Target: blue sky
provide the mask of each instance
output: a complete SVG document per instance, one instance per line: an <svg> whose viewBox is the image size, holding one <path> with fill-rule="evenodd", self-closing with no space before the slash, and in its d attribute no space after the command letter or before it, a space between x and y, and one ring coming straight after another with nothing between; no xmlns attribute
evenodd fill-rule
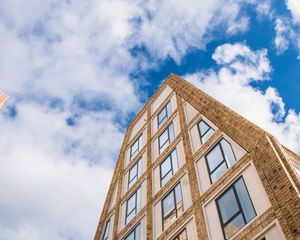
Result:
<svg viewBox="0 0 300 240"><path fill-rule="evenodd" d="M201 89L276 136L283 144L300 154L300 0L275 1L269 0L188 0L184 1L164 0L105 0L69 1L51 0L13 0L0 2L0 90L11 96L0 116L1 131L0 140L0 240L39 240L92 239L126 127L138 111L171 72L180 75Z"/></svg>

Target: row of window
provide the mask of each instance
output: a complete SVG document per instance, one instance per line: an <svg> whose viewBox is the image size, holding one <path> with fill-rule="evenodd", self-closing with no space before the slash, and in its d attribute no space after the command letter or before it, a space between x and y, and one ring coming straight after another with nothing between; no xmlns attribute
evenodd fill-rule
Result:
<svg viewBox="0 0 300 240"><path fill-rule="evenodd" d="M220 224L223 231L224 239L228 239L230 238L254 218L256 217L256 212L247 189L246 185L242 176L229 187L215 199L220 221ZM183 212L183 199L181 185L179 181L166 195L161 201L162 217L162 225L163 231L169 227ZM136 215L140 208L140 197L141 191L140 188L127 200L126 219L126 224ZM124 240L140 239L140 223L137 227L126 236ZM105 226L102 240L107 240L109 236L110 220L108 220ZM173 239L187 239L186 232L184 231Z"/></svg>

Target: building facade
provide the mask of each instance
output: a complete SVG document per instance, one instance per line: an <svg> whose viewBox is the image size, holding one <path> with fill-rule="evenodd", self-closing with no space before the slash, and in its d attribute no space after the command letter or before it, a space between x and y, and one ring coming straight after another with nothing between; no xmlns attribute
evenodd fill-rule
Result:
<svg viewBox="0 0 300 240"><path fill-rule="evenodd" d="M8 99L8 96L3 93L0 92L0 111L4 106L4 105Z"/></svg>
<svg viewBox="0 0 300 240"><path fill-rule="evenodd" d="M300 239L300 157L282 145L270 134L239 115L178 76L171 74L130 124L126 132L107 197L105 201L94 240L165 240L201 240L244 239L267 240Z"/></svg>

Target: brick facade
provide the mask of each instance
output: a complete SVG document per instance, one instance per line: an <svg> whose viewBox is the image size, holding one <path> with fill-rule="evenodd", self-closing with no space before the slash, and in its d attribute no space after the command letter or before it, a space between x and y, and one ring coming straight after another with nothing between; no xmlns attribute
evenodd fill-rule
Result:
<svg viewBox="0 0 300 240"><path fill-rule="evenodd" d="M114 214L113 233L109 239L122 239L145 216L147 224L146 233L146 239L170 239L190 218L194 220L196 227L196 233L194 239L214 239L210 236L204 211L209 201L217 195L248 165L254 166L271 205L266 211L244 227L230 239L258 239L264 229L276 222L281 229L284 235L281 239L295 240L300 238L300 184L299 177L290 163L300 164L300 157L280 144L275 137L239 115L178 76L171 74L130 124L126 132L112 180L95 235L94 240L100 240L106 220ZM122 196L123 176L130 166L124 166L125 152L132 142L129 138L133 127L146 112L147 120L139 132L142 132L146 127L147 135L147 140L139 155L146 151L147 161L146 172L142 174L132 188L139 185L145 180L147 181L147 203L132 220L123 229L119 230L120 212L120 207L122 203L128 196L132 190ZM240 160L225 172L206 192L201 194L199 190L199 181L196 170L196 162L225 134L247 152ZM155 221L154 212L154 204L164 196L174 184L182 178L187 173L191 197L192 205L185 210L168 229L155 238L153 226ZM180 124L180 132L162 154L153 160L153 143L160 133L152 134L152 120L157 114L160 108L152 112L151 106L166 87L170 87L173 91L160 106L164 106L167 101L175 92L177 107L172 114L168 122L178 115ZM154 195L153 190L153 170L170 152L179 141L183 141L183 146L185 158L185 163L169 182ZM218 128L210 139L201 146L197 151L193 153L190 140L189 130L199 119L202 114ZM189 103L199 113L188 123L185 116L183 102ZM112 201L113 190L117 187L116 205L109 211L109 206ZM170 123L164 123L163 127Z"/></svg>

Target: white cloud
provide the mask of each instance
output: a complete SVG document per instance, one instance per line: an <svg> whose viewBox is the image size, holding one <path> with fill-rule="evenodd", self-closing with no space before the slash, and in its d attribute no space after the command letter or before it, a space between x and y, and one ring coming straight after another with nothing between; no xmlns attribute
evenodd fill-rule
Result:
<svg viewBox="0 0 300 240"><path fill-rule="evenodd" d="M286 25L282 19L278 18L277 17L275 24L276 37L275 37L274 41L276 49L278 54L281 54L288 49L289 45L289 37L290 27Z"/></svg>
<svg viewBox="0 0 300 240"><path fill-rule="evenodd" d="M259 90L249 85L253 81L269 79L271 69L266 50L265 49L253 51L247 45L240 43L235 44L225 44L218 47L212 57L219 63L220 69L216 70L212 69L206 72L201 71L196 73L184 76L188 80L209 94L225 104L251 121L275 135L284 144L300 154L300 149L298 143L300 140L300 114L290 109L286 115L284 103L277 90L269 86L265 92Z"/></svg>
<svg viewBox="0 0 300 240"><path fill-rule="evenodd" d="M296 24L300 24L300 1L298 0L286 0L287 8L290 10L293 17L293 22Z"/></svg>

